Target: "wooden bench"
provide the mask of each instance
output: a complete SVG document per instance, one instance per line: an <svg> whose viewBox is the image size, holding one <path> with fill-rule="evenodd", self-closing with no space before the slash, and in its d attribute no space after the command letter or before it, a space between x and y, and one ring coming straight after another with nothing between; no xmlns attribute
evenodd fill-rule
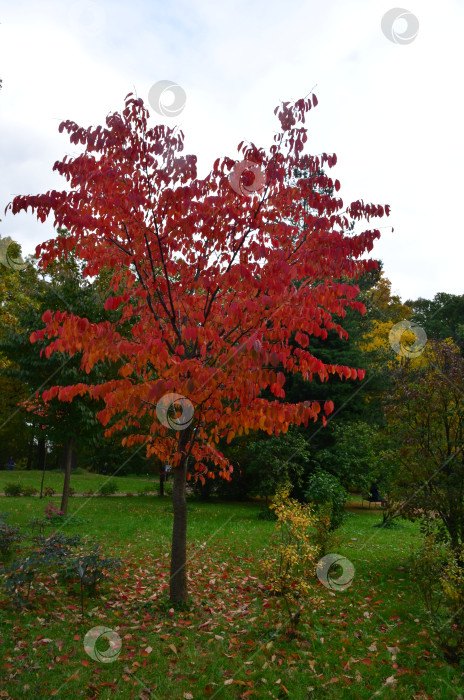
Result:
<svg viewBox="0 0 464 700"><path fill-rule="evenodd" d="M373 503L375 508L378 504L381 508L382 506L383 500L381 499L377 501L373 501L370 496L370 495L363 494L362 497L362 508L365 501L369 503L369 510L372 503Z"/></svg>

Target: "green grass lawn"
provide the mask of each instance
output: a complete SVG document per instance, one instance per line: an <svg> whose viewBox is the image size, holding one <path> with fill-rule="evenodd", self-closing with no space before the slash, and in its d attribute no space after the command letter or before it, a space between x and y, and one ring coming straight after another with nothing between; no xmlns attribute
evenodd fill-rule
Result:
<svg viewBox="0 0 464 700"><path fill-rule="evenodd" d="M105 582L100 598L85 600L85 616L81 617L78 590L58 585L53 575L31 591L32 609L17 610L2 593L0 645L3 651L0 698L74 697L93 698L296 698L457 698L464 686L463 669L446 664L431 632L417 592L407 579L410 555L420 542L417 526L402 521L395 530L372 527L382 519L380 511L352 509L340 531L337 552L349 558L355 566L354 583L343 592L331 592L314 580L322 604L305 611L297 639L287 640L279 627L278 600L267 597L258 577L259 562L273 546L276 523L257 519L259 505L189 502L189 555L188 567L191 607L183 611L172 609L167 600L172 509L168 498L140 497L132 499L71 499L70 512L79 518L65 530L99 540L108 555L123 557L124 565L113 581ZM121 637L120 655L111 663L96 662L85 653L83 642L86 633L95 626L107 626ZM43 514L44 500L29 498L5 498L0 501L0 511L10 511L9 523L25 526L30 516Z"/></svg>
<svg viewBox="0 0 464 700"><path fill-rule="evenodd" d="M100 487L111 478L117 483L120 492L129 492L136 493L147 486L153 485L153 491L157 491L159 487L159 477L145 475L135 476L121 476L117 475L114 477L85 472L86 473L71 473L71 486L79 493L87 492L93 489L96 493ZM25 486L33 486L40 491L42 472L37 470L16 470L14 471L0 471L0 493L4 493L5 484L19 482ZM45 471L44 487L48 486L55 489L57 498L62 492L64 475L62 471Z"/></svg>

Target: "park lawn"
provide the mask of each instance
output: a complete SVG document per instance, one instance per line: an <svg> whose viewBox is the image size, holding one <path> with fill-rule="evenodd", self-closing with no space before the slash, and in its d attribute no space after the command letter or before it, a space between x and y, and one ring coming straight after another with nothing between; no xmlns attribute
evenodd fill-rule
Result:
<svg viewBox="0 0 464 700"><path fill-rule="evenodd" d="M103 586L101 597L85 601L85 615L81 618L78 592L57 585L53 578L42 581L47 587L33 590L31 610L18 611L5 599L0 606L2 661L0 697L13 698L62 697L107 698L296 698L371 698L377 693L383 698L457 698L464 685L463 670L446 664L426 623L426 616L415 588L408 582L409 553L419 545L418 527L406 522L394 529L373 528L381 518L379 511L350 512L340 531L336 551L352 560L356 571L353 585L341 593L327 590L315 580L315 589L322 603L305 611L297 639L287 640L279 626L279 600L268 596L259 579L259 562L273 547L276 523L257 519L259 506L252 504L200 503L189 500L189 573L192 604L189 610L173 610L167 600L172 507L168 499L147 496L131 499L96 498L71 500L69 512L77 517L64 530L93 537L104 544L106 554L124 558L124 568ZM119 657L109 664L92 660L83 649L84 634L99 624L113 629L123 641ZM9 523L25 525L30 516L43 514L43 500L11 497L2 501L2 511L10 510Z"/></svg>
<svg viewBox="0 0 464 700"><path fill-rule="evenodd" d="M77 493L85 493L91 490L95 492L105 483L113 478L121 493L129 492L137 494L138 491L152 484L154 492L159 490L159 477L151 475L109 476L87 472L79 473L73 472L71 476L71 485ZM25 486L34 486L40 493L40 487L42 476L42 472L38 470L16 470L12 471L0 471L0 493L4 493L5 485L9 483L20 483ZM55 497L61 496L64 477L62 470L45 470L44 488L48 486L54 488L56 492Z"/></svg>

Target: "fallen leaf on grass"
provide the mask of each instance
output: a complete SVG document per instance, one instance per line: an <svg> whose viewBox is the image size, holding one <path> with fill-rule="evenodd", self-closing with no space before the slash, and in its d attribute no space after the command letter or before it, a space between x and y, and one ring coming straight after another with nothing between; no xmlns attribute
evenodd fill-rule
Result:
<svg viewBox="0 0 464 700"><path fill-rule="evenodd" d="M339 682L339 678L337 677L332 677L327 683L323 684L322 683L322 687L325 687L331 684L333 684Z"/></svg>
<svg viewBox="0 0 464 700"><path fill-rule="evenodd" d="M211 618L205 622L201 624L197 627L198 630L202 629L207 626L213 622L213 619Z"/></svg>

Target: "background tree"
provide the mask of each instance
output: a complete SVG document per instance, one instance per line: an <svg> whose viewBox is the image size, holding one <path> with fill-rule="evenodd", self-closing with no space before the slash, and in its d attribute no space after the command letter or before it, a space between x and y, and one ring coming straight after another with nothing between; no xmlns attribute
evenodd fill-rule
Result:
<svg viewBox="0 0 464 700"><path fill-rule="evenodd" d="M386 432L396 444L396 449L401 461L394 481L393 496L396 503L400 504L402 516L412 520L422 519L427 528L437 530L442 538L448 540L455 552L464 542L464 360L457 347L451 339L447 341L429 341L420 363L408 362L397 370L393 391L389 395L386 410L387 425Z"/></svg>
<svg viewBox="0 0 464 700"><path fill-rule="evenodd" d="M385 488L388 474L384 474L383 466L378 449L378 429L365 422L352 420L347 422L334 422L333 430L334 440L333 444L317 453L315 460L319 468L337 477L345 489L355 489L362 493L369 493L371 483L376 482L381 490Z"/></svg>
<svg viewBox="0 0 464 700"><path fill-rule="evenodd" d="M71 190L14 198L13 213L32 208L42 222L54 211L55 225L65 227L71 234L42 244L37 251L44 269L71 250L85 262L84 274L93 277L104 268L112 269L111 292L104 307L116 313L109 321L92 322L69 311L44 313L45 328L33 334L32 341L48 342L46 357L56 352L81 355L81 365L89 374L98 363L119 362L119 378L101 382L58 385L44 392L43 399L69 401L86 394L105 403L98 415L110 435L123 428L132 431L124 445L146 444L147 453L173 465L173 499L174 513L170 591L171 601L187 600L185 487L188 458L201 482L215 469L225 479L231 478L231 464L218 449L218 442L257 428L277 436L288 431L290 424L305 425L331 413L334 404L311 400L283 404L285 376L277 367L312 380L316 374L323 382L333 373L347 380L364 376L354 367L324 363L308 347L311 336L325 338L331 329L346 338L345 330L332 316L343 316L344 308L364 309L356 300L357 286L337 282L342 276L351 281L377 264L364 257L380 234L378 228L350 235L350 220L383 216L389 208L357 201L345 206L339 198L320 193L322 188L341 185L324 174L288 185L288 178L299 163L311 174L336 164L336 156L301 156L308 133L302 125L316 98L284 104L276 110L282 129L267 152L252 144L239 146L245 167L226 157L215 161L212 171L203 180L197 177L195 156L182 157L183 137L180 131L159 125L149 129L143 101L128 95L123 112L107 116L106 126L86 129L68 120L59 126L70 134L71 143L85 146L83 154L57 162L54 168L69 180ZM194 416L168 414L169 405L184 409L194 405ZM269 388L273 398L261 398L260 392ZM173 393L187 397L176 403ZM311 211L304 211L304 201L308 199ZM306 227L293 225L303 217ZM156 418L155 406L164 420ZM296 346L289 342L294 332Z"/></svg>
<svg viewBox="0 0 464 700"><path fill-rule="evenodd" d="M462 352L464 352L464 295L455 295L441 292L436 294L432 300L420 298L414 301L410 300L405 303L411 308L413 315L413 320L421 326L425 331L428 338L444 340L450 337L459 346Z"/></svg>
<svg viewBox="0 0 464 700"><path fill-rule="evenodd" d="M82 268L71 253L66 260L60 260L48 266L46 274L38 274L31 262L24 271L11 273L24 291L20 294L15 286L9 306L5 305L0 332L0 351L5 359L1 374L3 383L11 382L10 392L5 396L14 408L17 427L21 441L29 434L35 439L38 451L38 469L45 469L46 444L49 452L48 459L54 466L63 467L65 474L62 497L61 510L66 513L72 465L76 466L78 456L82 466L91 466L98 469L107 461L110 471L122 463L119 446L104 438L104 429L96 417L97 403L89 398L68 405L55 398L45 404L40 396L35 396L37 391L49 388L59 381L66 383L79 381L85 383L97 379L99 370L107 378L116 373L107 362L88 375L81 369L81 359L79 354L72 358L58 354L45 358L44 351L46 343L31 345L30 336L41 322L42 315L48 310L56 310L62 308L86 315L95 321L109 315L102 308L101 288L104 284L104 272L91 283L82 278ZM8 323L8 311L13 311L12 321ZM68 232L61 230L58 235L65 238ZM130 463L130 450L124 458ZM22 394L14 391L20 386ZM136 461L144 460L142 454ZM2 426L0 434L5 434Z"/></svg>
<svg viewBox="0 0 464 700"><path fill-rule="evenodd" d="M21 403L28 398L28 387L17 376L10 374L13 364L1 348L1 341L9 334L16 333L19 326L18 315L23 308L34 308L36 304L34 293L37 277L36 270L30 265L23 269L0 264L0 394L2 399L0 403L0 466L5 465L9 458L13 455L17 464L30 462L33 433L31 421L25 420L25 416L21 409Z"/></svg>

